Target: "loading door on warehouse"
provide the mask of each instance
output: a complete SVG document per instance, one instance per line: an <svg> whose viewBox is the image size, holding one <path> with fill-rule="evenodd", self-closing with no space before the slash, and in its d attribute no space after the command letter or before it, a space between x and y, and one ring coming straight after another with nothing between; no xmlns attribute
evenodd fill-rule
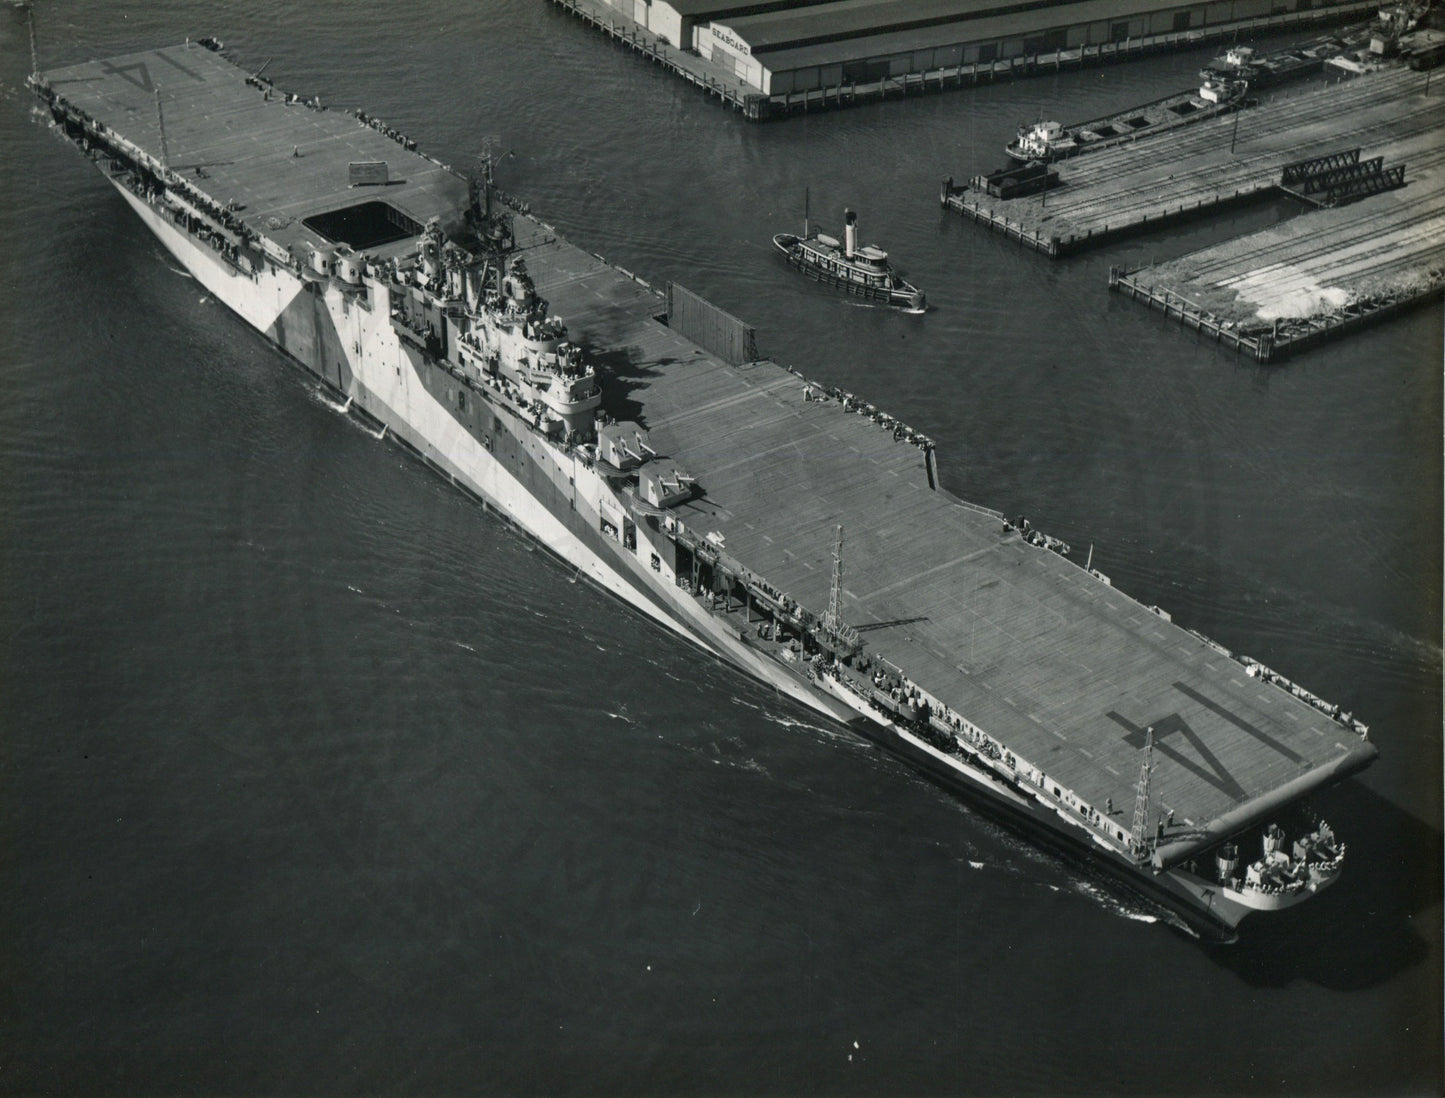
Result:
<svg viewBox="0 0 1445 1098"><path fill-rule="evenodd" d="M714 44L711 57L712 62L728 69L735 76L741 78L745 76L746 69L743 60L724 47Z"/></svg>

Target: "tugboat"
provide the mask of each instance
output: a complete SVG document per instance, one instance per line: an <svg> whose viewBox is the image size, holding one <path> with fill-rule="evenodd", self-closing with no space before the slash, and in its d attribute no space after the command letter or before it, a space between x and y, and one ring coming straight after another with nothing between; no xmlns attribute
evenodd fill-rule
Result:
<svg viewBox="0 0 1445 1098"><path fill-rule="evenodd" d="M1020 129L1014 141L1006 146L1005 152L1015 160L1050 162L1086 152L1106 148L1208 118L1246 105L1245 95L1248 85L1246 81L1210 78L1197 89L1181 93L1102 118L1066 127L1055 121L1045 121Z"/></svg>
<svg viewBox="0 0 1445 1098"><path fill-rule="evenodd" d="M788 263L818 281L842 287L852 294L869 299L882 301L905 312L920 314L926 310L925 295L914 286L897 274L889 262L887 253L873 244L858 246L857 215L850 209L845 209L844 243L823 233L813 233L809 227L805 201L805 224L803 236L786 233L775 234L773 241Z"/></svg>

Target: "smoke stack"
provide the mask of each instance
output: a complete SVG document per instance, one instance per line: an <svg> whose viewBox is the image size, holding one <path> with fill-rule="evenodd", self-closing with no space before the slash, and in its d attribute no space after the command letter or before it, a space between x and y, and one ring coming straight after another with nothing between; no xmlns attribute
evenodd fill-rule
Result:
<svg viewBox="0 0 1445 1098"><path fill-rule="evenodd" d="M845 209L845 257L850 260L854 258L857 247L857 215L850 209Z"/></svg>

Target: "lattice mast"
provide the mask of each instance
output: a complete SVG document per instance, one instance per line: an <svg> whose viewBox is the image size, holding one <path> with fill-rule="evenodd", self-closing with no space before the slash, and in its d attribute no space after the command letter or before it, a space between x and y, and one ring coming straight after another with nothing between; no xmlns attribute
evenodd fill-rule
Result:
<svg viewBox="0 0 1445 1098"><path fill-rule="evenodd" d="M833 570L828 607L825 622L827 627L836 632L842 629L841 608L841 596L843 563L843 527L840 523L836 528L836 536L833 560Z"/></svg>
<svg viewBox="0 0 1445 1098"><path fill-rule="evenodd" d="M31 68L31 78L38 81L41 75L38 60L38 52L36 34L34 10L34 3L26 4Z"/></svg>
<svg viewBox="0 0 1445 1098"><path fill-rule="evenodd" d="M169 171L169 152L161 94L161 89L157 85L154 89L154 95L162 154L162 167Z"/></svg>
<svg viewBox="0 0 1445 1098"><path fill-rule="evenodd" d="M1154 738L1154 730L1151 726L1146 729L1146 745L1138 785L1132 827L1132 845L1136 854L1143 854L1146 849L1149 803L1152 771L1152 753Z"/></svg>

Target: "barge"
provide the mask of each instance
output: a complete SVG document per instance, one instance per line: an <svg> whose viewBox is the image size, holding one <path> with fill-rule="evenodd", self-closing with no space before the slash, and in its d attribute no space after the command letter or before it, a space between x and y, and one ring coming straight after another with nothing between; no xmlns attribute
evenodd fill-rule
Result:
<svg viewBox="0 0 1445 1098"><path fill-rule="evenodd" d="M1250 88L1258 89L1273 86L1294 78L1321 72L1328 58L1343 51L1345 45L1332 39L1318 45L1284 50L1262 54L1247 46L1232 47L1200 70L1201 79L1208 81L1246 81Z"/></svg>
<svg viewBox="0 0 1445 1098"><path fill-rule="evenodd" d="M567 241L498 193L488 172L470 179L418 151L414 142L372 116L330 110L288 94L202 45L190 43L34 74L29 82L58 131L97 166L123 203L200 283L356 414L476 497L499 509L571 568L681 639L859 733L1021 831L1106 869L1129 890L1155 898L1204 936L1228 940L1245 917L1302 903L1339 880L1345 846L1308 808L1309 794L1369 766L1378 753L1362 722L1294 683L1127 596L1059 539L942 490L932 440L858 396L757 357L748 340L717 340L732 318L672 285L665 299L646 283ZM641 387L610 380L601 355L622 348Z"/></svg>
<svg viewBox="0 0 1445 1098"><path fill-rule="evenodd" d="M1122 144L1198 122L1247 106L1247 82L1239 80L1208 78L1197 88L1090 121L1067 126L1054 121L1041 121L1031 126L1021 127L1016 136L1004 149L1015 160L1049 162Z"/></svg>

